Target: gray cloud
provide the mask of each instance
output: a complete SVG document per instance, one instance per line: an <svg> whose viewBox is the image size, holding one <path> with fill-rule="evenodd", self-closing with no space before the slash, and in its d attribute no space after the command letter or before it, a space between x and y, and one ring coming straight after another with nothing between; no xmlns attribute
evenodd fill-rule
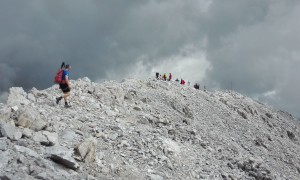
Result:
<svg viewBox="0 0 300 180"><path fill-rule="evenodd" d="M208 54L210 60L213 68L207 75L208 82L216 84L221 88L225 88L229 89L232 81L234 90L238 91L268 102L278 107L283 108L292 112L299 117L299 101L299 94L300 86L296 83L300 74L296 69L300 68L299 58L300 40L298 33L300 29L299 23L297 23L297 18L300 14L300 4L295 1L268 1L267 8L263 8L267 12L261 13L262 17L257 19L254 23L236 23L237 27L231 33L223 35L219 38L218 47L209 49L211 50ZM273 92L273 96L265 96L269 92ZM231 12L231 9L226 10Z"/></svg>
<svg viewBox="0 0 300 180"><path fill-rule="evenodd" d="M114 78L118 79L131 75L146 77L158 70L167 72L172 71L178 76L183 76L192 81L199 81L212 89L229 89L232 81L234 90L270 103L278 107L283 108L299 116L299 86L296 82L299 76L299 44L300 40L298 34L300 26L297 20L300 14L300 2L293 0L284 1L278 0L231 0L227 1L219 0L174 0L170 1L158 0L132 0L126 1L112 0L108 1L100 0L53 0L49 1L31 0L24 1L20 0L11 1L5 0L0 2L0 76L5 78L0 79L0 92L6 92L10 86L23 86L26 90L32 87L45 88L52 85L53 77L62 60L72 64L72 79L87 76L93 80ZM191 67L193 63L200 68Z"/></svg>

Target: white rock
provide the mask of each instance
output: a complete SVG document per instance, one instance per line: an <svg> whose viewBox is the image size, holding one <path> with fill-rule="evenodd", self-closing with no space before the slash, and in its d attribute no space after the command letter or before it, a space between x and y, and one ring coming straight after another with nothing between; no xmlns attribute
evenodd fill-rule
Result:
<svg viewBox="0 0 300 180"><path fill-rule="evenodd" d="M12 112L14 112L18 111L19 107L18 109L18 106L15 106L11 107Z"/></svg>

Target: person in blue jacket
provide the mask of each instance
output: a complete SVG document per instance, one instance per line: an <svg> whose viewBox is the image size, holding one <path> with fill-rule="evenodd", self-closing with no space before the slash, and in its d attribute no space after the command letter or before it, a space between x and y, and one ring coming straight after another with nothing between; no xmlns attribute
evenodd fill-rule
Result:
<svg viewBox="0 0 300 180"><path fill-rule="evenodd" d="M62 81L59 85L59 86L63 93L63 95L57 98L56 97L56 101L57 105L60 101L60 100L64 99L66 109L67 108L71 107L71 106L67 101L67 97L69 97L70 96L71 86L69 78L69 72L71 68L71 67L68 63L65 67L65 69L63 71L62 77ZM64 64L64 62L61 67L61 69L63 68Z"/></svg>

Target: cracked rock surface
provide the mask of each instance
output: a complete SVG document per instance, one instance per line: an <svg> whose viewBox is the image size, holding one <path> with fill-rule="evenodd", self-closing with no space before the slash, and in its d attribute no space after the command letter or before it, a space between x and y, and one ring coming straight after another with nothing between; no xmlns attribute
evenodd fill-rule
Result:
<svg viewBox="0 0 300 180"><path fill-rule="evenodd" d="M73 86L70 102L73 107L65 109L62 102L57 105L54 99L61 94L57 84L45 90L38 90L34 88L27 92L18 87L12 87L6 104L0 104L0 179L128 179L132 180L139 179L157 180L172 179L229 179L270 180L281 179L298 180L300 176L300 122L289 114L266 105L234 92L221 91L213 92L206 92L171 82L158 81L152 79L146 80L126 79L121 82L107 81L98 84L90 81L87 77L71 82Z"/></svg>

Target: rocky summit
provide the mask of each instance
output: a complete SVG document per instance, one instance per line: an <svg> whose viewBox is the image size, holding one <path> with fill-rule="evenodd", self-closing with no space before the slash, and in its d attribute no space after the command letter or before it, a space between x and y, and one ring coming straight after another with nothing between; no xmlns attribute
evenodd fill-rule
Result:
<svg viewBox="0 0 300 180"><path fill-rule="evenodd" d="M55 98L61 94L57 84L45 90L38 90L34 88L27 92L18 87L11 87L6 104L0 104L0 179L6 180L47 179L67 180L72 179L123 179L134 180L144 179L153 180L176 179L229 179L236 180L240 179L273 180L279 179L298 180L300 176L300 125L299 121L286 112L280 111L237 93L229 91L220 91L212 92L197 90L189 86L185 86L171 82L152 79L145 80L127 79L121 82L107 81L98 84L90 81L87 77L71 82L73 87L70 99L71 108L64 108L63 101L56 105Z"/></svg>

